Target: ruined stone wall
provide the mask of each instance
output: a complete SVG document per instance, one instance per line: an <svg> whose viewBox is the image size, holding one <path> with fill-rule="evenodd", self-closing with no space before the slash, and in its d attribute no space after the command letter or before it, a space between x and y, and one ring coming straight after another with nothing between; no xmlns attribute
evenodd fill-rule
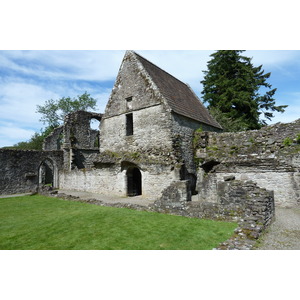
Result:
<svg viewBox="0 0 300 300"><path fill-rule="evenodd" d="M202 200L198 201L187 201L191 198L188 194L187 181L174 181L169 187L164 190L160 199L153 204L153 209L160 212L166 212L191 217L236 221L244 223L243 226L247 226L253 224L260 225L264 227L268 226L271 222L275 213L274 196L273 192L259 187L253 181L239 181L233 180L231 181L222 181L216 186L214 194L216 198L216 202L214 203Z"/></svg>
<svg viewBox="0 0 300 300"><path fill-rule="evenodd" d="M83 169L82 170L64 171L60 173L60 187L63 189L67 189L92 192L108 195L123 196L127 196L127 186L126 169L122 168L120 164L103 163L99 165L98 169L87 170ZM168 165L154 164L138 164L142 177L142 196L154 198L160 197L161 193L166 187L170 185L173 180L178 180L178 173Z"/></svg>
<svg viewBox="0 0 300 300"><path fill-rule="evenodd" d="M100 145L97 145L97 139L100 131L91 129L90 124L91 120L94 119L101 121L102 117L102 114L95 113L83 111L76 111L78 112L71 113L66 116L64 123L64 131L63 129L64 141L63 148L89 149L98 149Z"/></svg>
<svg viewBox="0 0 300 300"><path fill-rule="evenodd" d="M81 169L88 168L92 167L93 163L99 151L100 132L91 128L91 120L95 119L100 122L102 118L102 114L95 113L91 112L81 111L77 111L66 116L65 121L63 127L63 139L62 148L64 152L64 170ZM51 135L45 139L44 148L51 146L55 140L56 135Z"/></svg>
<svg viewBox="0 0 300 300"><path fill-rule="evenodd" d="M261 187L274 191L276 205L287 207L299 206L300 200L300 119L294 122L286 124L279 123L274 125L268 126L260 130L251 131L236 133L224 133L220 134L201 132L203 133L196 133L195 140L196 145L195 150L195 158L199 165L198 180L198 189L204 199L209 193L211 201L215 201L214 190L214 186L226 176L234 176L239 180L250 180L254 181Z"/></svg>
<svg viewBox="0 0 300 300"><path fill-rule="evenodd" d="M76 149L64 149L64 168L65 170L82 169L90 169L94 167L94 163L98 160L99 152L98 150L94 149L95 150L83 149L78 149L74 148Z"/></svg>
<svg viewBox="0 0 300 300"><path fill-rule="evenodd" d="M20 193L35 192L39 184L39 168L41 164L45 159L49 159L54 165L57 174L62 167L63 159L62 151L49 151L17 150L6 150L0 149L0 164L1 168L0 177L0 194L13 194Z"/></svg>
<svg viewBox="0 0 300 300"><path fill-rule="evenodd" d="M174 211L183 209L187 207L187 202L192 200L191 199L191 193L189 187L189 181L187 180L183 180L179 181L173 181L168 187L163 190L160 198L154 202L153 206L152 206L156 211L161 212L172 212Z"/></svg>
<svg viewBox="0 0 300 300"><path fill-rule="evenodd" d="M196 130L201 128L204 131L210 131L215 132L217 129L206 124L204 124L186 117L179 115L175 113L172 113L172 130L173 140L179 148L180 156L183 160L187 169L188 173L192 173L196 174L196 166L194 162L194 154L193 141L195 129Z"/></svg>
<svg viewBox="0 0 300 300"><path fill-rule="evenodd" d="M63 142L63 131L64 127L63 126L57 127L59 128L54 129L52 133L44 139L43 146L43 150L47 151L60 150L61 150Z"/></svg>
<svg viewBox="0 0 300 300"><path fill-rule="evenodd" d="M237 181L233 180L229 181L224 181L215 188L216 203L201 201L186 201L190 198L188 196L187 181L176 181L164 190L161 197L150 206L151 209L159 212L195 218L202 218L231 221L236 222L238 225L230 239L219 245L218 249L234 249L247 250L252 248L256 242L256 240L274 219L275 213L274 196L273 192L258 187L256 183L249 181Z"/></svg>

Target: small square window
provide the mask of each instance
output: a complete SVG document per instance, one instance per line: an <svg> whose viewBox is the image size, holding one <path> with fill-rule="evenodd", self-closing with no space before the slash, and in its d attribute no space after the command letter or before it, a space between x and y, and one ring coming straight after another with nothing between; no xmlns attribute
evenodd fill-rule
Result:
<svg viewBox="0 0 300 300"><path fill-rule="evenodd" d="M126 99L127 102L131 102L133 98L132 96L127 98Z"/></svg>

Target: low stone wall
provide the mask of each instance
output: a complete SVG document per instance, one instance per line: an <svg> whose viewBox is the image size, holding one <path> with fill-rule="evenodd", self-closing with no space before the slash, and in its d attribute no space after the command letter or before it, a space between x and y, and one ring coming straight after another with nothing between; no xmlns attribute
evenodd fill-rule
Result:
<svg viewBox="0 0 300 300"><path fill-rule="evenodd" d="M153 207L153 209L159 212L172 212L178 210L185 210L187 205L188 201L191 201L191 192L189 186L189 181L185 180L181 181L175 181L170 184L167 188L162 191L162 195L161 196L158 200L154 202Z"/></svg>
<svg viewBox="0 0 300 300"><path fill-rule="evenodd" d="M51 160L57 173L62 166L62 157L63 155L61 151L35 151L29 150L25 151L19 150L8 150L0 149L0 164L1 168L0 177L0 194L5 195L21 193L35 192L39 185L39 168L42 162L47 159Z"/></svg>
<svg viewBox="0 0 300 300"><path fill-rule="evenodd" d="M185 201L190 199L186 192L188 183L184 181L172 183L168 188L163 191L161 198L154 203L151 207L154 211L173 214L187 217L202 218L237 222L239 226L231 239L221 244L219 249L250 249L255 244L255 240L259 237L263 230L271 223L275 216L274 193L265 189L258 187L256 183L249 181L244 182L242 181L231 180L229 181L219 182L215 187L214 193L216 197L215 202L201 201Z"/></svg>
<svg viewBox="0 0 300 300"><path fill-rule="evenodd" d="M184 216L193 217L215 219L233 221L238 221L240 218L254 221L264 226L268 226L272 220L275 211L274 200L274 192L258 187L257 184L251 181L242 182L242 181L232 180L234 181L223 182L219 182L215 189L217 198L216 202L203 201L189 201L191 198L188 191L188 181L180 181L174 182L162 192L161 198L155 202L153 207L158 211L179 214Z"/></svg>

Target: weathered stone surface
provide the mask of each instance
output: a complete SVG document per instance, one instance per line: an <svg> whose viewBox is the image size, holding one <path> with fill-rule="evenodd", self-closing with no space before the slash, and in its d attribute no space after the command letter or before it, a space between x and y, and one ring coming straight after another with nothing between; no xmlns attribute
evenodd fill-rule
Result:
<svg viewBox="0 0 300 300"><path fill-rule="evenodd" d="M274 125L268 126L260 130L235 133L207 133L207 136L202 137L202 133L195 133L196 146L195 151L196 158L201 159L199 166L198 176L198 191L201 187L206 189L209 194L214 194L214 187L208 187L207 183L222 181L224 177L233 176L238 180L251 180L257 183L261 187L274 191L276 205L284 207L297 207L300 203L300 142L299 138L300 132L300 119L294 122L286 124L279 123ZM206 167L209 161L215 161L220 162L209 169ZM199 177L203 177L201 169L205 171L206 177L200 181ZM203 149L203 142L208 146ZM206 197L205 192L201 193Z"/></svg>
<svg viewBox="0 0 300 300"><path fill-rule="evenodd" d="M224 181L231 181L235 180L235 176L231 175L229 176L224 176Z"/></svg>
<svg viewBox="0 0 300 300"><path fill-rule="evenodd" d="M60 126L54 130L51 134L44 139L43 148L43 150L47 151L60 150L62 149L63 137L63 131L64 127L62 126Z"/></svg>
<svg viewBox="0 0 300 300"><path fill-rule="evenodd" d="M0 194L5 195L20 193L36 192L41 178L39 172L42 162L49 159L53 164L55 178L53 184L58 187L58 172L62 169L63 161L62 151L30 151L8 150L0 149L0 161L1 165L0 180Z"/></svg>

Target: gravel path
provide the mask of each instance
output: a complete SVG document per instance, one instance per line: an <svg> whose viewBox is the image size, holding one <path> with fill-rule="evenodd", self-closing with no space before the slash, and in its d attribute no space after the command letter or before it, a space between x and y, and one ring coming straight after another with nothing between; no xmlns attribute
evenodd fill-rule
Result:
<svg viewBox="0 0 300 300"><path fill-rule="evenodd" d="M281 208L275 207L275 213L276 217L274 222L270 226L260 239L259 244L256 248L258 250L300 250L300 208L295 209Z"/></svg>
<svg viewBox="0 0 300 300"><path fill-rule="evenodd" d="M69 190L64 190L62 189L57 192L61 193L65 193L63 194L79 197L84 200L90 199L94 199L102 201L105 203L113 204L116 203L125 203L134 204L142 206L147 206L153 203L156 199L152 198L147 198L143 196L129 197L120 197L104 195L94 193L77 191Z"/></svg>

